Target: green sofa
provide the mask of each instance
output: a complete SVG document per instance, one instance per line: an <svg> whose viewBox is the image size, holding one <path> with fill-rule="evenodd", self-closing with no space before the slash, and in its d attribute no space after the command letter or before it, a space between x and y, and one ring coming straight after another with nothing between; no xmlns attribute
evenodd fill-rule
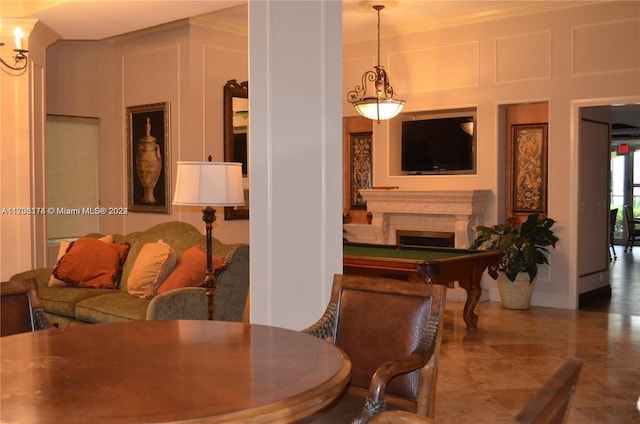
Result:
<svg viewBox="0 0 640 424"><path fill-rule="evenodd" d="M208 306L204 288L196 287L179 288L145 299L128 293L126 283L140 249L147 243L154 243L161 239L173 248L179 261L183 252L193 245L206 246L205 236L192 225L176 221L159 224L146 230L125 235L114 235L114 243L130 242L130 249L122 269L122 273L118 289L103 289L76 287L49 287L48 283L53 268L40 268L13 275L10 280L33 278L37 280L40 299L46 313L51 322L61 327L83 324L143 320L194 319L208 319ZM241 321L246 318L244 311L248 296L249 284L249 246L245 244L224 244L213 238L213 254L226 258L227 264L225 268L217 272L219 284L214 301L214 319L228 321ZM91 234L87 237L100 238L102 234Z"/></svg>

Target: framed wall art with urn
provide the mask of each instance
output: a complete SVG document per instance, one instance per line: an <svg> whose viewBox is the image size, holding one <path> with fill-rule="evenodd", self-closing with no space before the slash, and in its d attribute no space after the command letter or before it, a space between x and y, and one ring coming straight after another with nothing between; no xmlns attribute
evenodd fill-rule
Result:
<svg viewBox="0 0 640 424"><path fill-rule="evenodd" d="M170 188L171 181L170 174L171 169L169 139L169 102L159 103L127 107L128 159L128 212L171 213Z"/></svg>

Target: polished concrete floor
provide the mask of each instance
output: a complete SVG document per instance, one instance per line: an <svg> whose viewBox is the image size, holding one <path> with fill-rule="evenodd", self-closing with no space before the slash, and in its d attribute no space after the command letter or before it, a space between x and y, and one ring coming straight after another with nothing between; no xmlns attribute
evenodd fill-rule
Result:
<svg viewBox="0 0 640 424"><path fill-rule="evenodd" d="M454 424L471 423L478 424L509 423L521 407L569 356L575 356L585 360L567 422L579 424L613 424L640 423L640 416L636 404L640 396L640 247L636 247L633 253L625 253L617 246L618 259L611 263L612 298L586 310L577 311L540 307L517 311L503 309L499 302L485 302L478 305L479 331L471 333L466 331L461 318L461 303L450 303L447 307L438 378L436 406L436 421L441 424Z"/></svg>

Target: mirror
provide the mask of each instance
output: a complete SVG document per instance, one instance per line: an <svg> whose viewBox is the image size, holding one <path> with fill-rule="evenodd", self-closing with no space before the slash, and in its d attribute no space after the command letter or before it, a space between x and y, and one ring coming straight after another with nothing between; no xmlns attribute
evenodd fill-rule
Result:
<svg viewBox="0 0 640 424"><path fill-rule="evenodd" d="M238 83L236 80L230 80L225 84L223 97L224 105L224 160L227 162L238 162L242 163L243 180L245 199L245 205L236 207L225 207L225 220L244 219L249 219L249 184L248 161L248 115L249 111L248 104L248 81Z"/></svg>

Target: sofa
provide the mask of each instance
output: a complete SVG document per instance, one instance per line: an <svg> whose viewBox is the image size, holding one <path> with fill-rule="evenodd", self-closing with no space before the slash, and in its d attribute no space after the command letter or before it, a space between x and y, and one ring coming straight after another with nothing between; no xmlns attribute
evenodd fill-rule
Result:
<svg viewBox="0 0 640 424"><path fill-rule="evenodd" d="M55 267L29 270L12 276L10 280L36 279L42 305L49 320L60 328L74 325L141 320L197 319L203 320L208 318L208 302L205 288L198 287L206 269L206 237L191 224L176 221L158 224L146 230L123 235L90 234L61 246ZM245 244L224 244L213 237L212 245L218 285L214 300L214 319L228 321L247 321L248 315L249 267L249 246ZM152 267L147 266L150 248L159 246L170 252L162 264L154 269L156 279L141 291L132 290L134 276L147 275ZM113 253L119 251L120 268L105 281L102 274L101 265L86 265L93 260L99 261ZM88 271L100 274L101 283L92 285L85 279L79 282L68 279L68 274ZM191 274L177 273L190 263L198 263L200 269L190 270ZM196 253L200 262L187 261L187 254ZM71 258L81 253L86 255L72 266ZM185 275L191 276L191 285L180 283ZM77 267L70 273L62 273L65 267ZM81 251L81 243L90 247ZM144 279L135 279L136 286ZM112 286L103 282L115 282ZM171 282L172 287L164 287Z"/></svg>

